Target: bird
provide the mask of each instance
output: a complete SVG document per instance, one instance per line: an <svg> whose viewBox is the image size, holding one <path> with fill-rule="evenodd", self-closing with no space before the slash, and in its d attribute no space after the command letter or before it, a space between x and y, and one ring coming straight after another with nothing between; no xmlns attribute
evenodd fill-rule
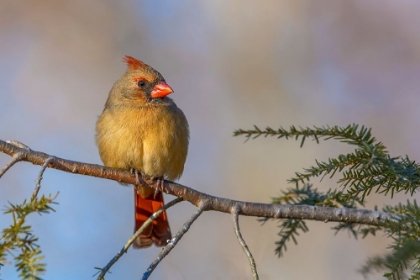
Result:
<svg viewBox="0 0 420 280"><path fill-rule="evenodd" d="M113 86L109 94L102 113L97 120L95 137L100 157L105 166L136 171L149 178L164 180L176 180L182 175L188 151L189 137L189 126L185 115L167 95L173 93L173 89L169 86L162 75L152 67L137 59L127 55L122 59L127 65L127 70ZM135 206L135 232L155 212L164 205L163 193L145 185L141 185L134 188ZM134 248L146 248L154 244L158 246L165 246L172 237L167 215L164 211L151 225L146 228L133 244Z"/></svg>

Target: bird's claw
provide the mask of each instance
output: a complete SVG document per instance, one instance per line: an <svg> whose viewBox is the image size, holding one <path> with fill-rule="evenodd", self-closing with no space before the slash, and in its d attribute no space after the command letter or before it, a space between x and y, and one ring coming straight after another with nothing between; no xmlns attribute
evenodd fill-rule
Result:
<svg viewBox="0 0 420 280"><path fill-rule="evenodd" d="M136 179L136 186L140 186L141 185L140 180L139 173L137 169L131 168L130 167L130 172L135 175Z"/></svg>
<svg viewBox="0 0 420 280"><path fill-rule="evenodd" d="M154 199L155 199L157 195L160 192L158 191L163 191L164 181L163 177L158 177L160 178L152 178L157 180L156 185L157 183L157 188L155 190L154 195Z"/></svg>

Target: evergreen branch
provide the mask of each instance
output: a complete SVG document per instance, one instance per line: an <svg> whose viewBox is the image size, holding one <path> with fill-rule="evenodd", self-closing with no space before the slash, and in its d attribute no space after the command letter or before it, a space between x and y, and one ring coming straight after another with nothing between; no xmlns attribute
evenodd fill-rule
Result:
<svg viewBox="0 0 420 280"><path fill-rule="evenodd" d="M370 194L373 189L378 193L382 193L385 195L391 194L391 198L397 192L404 192L413 195L420 183L420 166L406 156L405 158L395 157L390 157L384 145L376 140L371 134L371 130L363 126L359 128L358 124L353 124L343 128L337 126L331 127L297 128L293 126L288 130L281 127L277 130L267 127L264 131L256 126L253 130L238 130L234 132L234 136L244 135L247 139L254 138L261 136L276 136L279 138L293 138L297 140L301 137L301 147L304 143L306 138L310 137L318 143L321 138L328 140L332 139L352 145L357 146L354 152L346 155L340 155L335 158L330 158L326 161L320 161L316 160L316 165L305 169L304 172L296 172L294 177L288 180L298 186L307 182L312 178L318 177L322 176L321 180L328 175L331 179L337 172L342 173L342 177L337 181L341 186L349 188L343 198L350 201L356 199L364 201L365 197Z"/></svg>
<svg viewBox="0 0 420 280"><path fill-rule="evenodd" d="M407 279L406 271L409 270L416 275L419 275L418 266L417 268L413 267L414 260L417 259L420 252L420 241L415 240L411 240L411 241L400 244L402 245L397 245L393 246L393 251L383 256L378 256L370 258L366 263L359 271L365 276L373 272L373 269L379 271L383 270L388 271L383 275L388 279ZM413 279L417 279L419 278L411 278ZM414 277L414 275L410 276Z"/></svg>
<svg viewBox="0 0 420 280"><path fill-rule="evenodd" d="M342 186L349 188L346 196L351 197L362 196L362 200L375 188L377 193L382 193L386 195L390 193L392 198L395 193L404 192L413 195L420 183L420 166L406 156L405 158L392 158L388 156L386 158L382 159L370 166L358 169L351 169L343 172L343 178L338 181Z"/></svg>
<svg viewBox="0 0 420 280"><path fill-rule="evenodd" d="M294 188L290 188L286 191L282 191L282 195L278 197L272 198L272 204L305 205L341 208L356 208L357 204L362 205L362 202L358 200L349 201L343 200L343 194L341 191L333 190L329 190L324 194L313 188L311 184L306 184L300 189L298 185ZM275 242L276 246L275 252L280 258L283 254L283 252L287 250L287 242L292 241L297 245L297 237L300 231L301 232L305 233L309 231L305 221L294 219L288 219L281 222L279 234L280 240ZM259 219L264 223L270 218ZM351 225L347 223L339 223L343 225ZM347 226L348 230L352 227ZM343 226L339 229L345 228Z"/></svg>
<svg viewBox="0 0 420 280"><path fill-rule="evenodd" d="M12 225L8 228L3 229L2 233L0 236L0 262L2 265L7 262L7 255L11 255L14 259L16 268L19 273L19 277L23 279L28 279L35 280L42 279L38 276L44 274L46 265L40 261L44 258L38 244L38 238L32 233L32 229L30 225L26 225L27 216L33 213L49 213L54 210L51 206L51 204L57 204L54 201L56 197L47 197L43 196L39 199L35 198L29 201L25 200L22 204L13 204L9 202L9 206L5 209L4 214L10 214L13 219ZM17 256L13 256L14 252L18 252Z"/></svg>
<svg viewBox="0 0 420 280"><path fill-rule="evenodd" d="M327 162L320 162L316 160L316 166L312 166L309 168L304 169L305 173L296 172L294 177L288 180L289 182L297 184L302 183L309 180L313 177L325 176L331 173L330 178L331 178L335 175L337 171L342 172L348 166L350 170L357 169L362 165L364 166L369 161L372 156L370 154L366 153L361 150L356 150L355 153L351 153L346 155L341 154L336 158L329 158Z"/></svg>
<svg viewBox="0 0 420 280"><path fill-rule="evenodd" d="M296 237L297 236L299 235L299 230L305 233L309 231L308 227L307 227L305 222L301 220L287 219L279 226L281 231L277 234L282 238L280 240L275 242L276 245L275 252L278 257L282 257L283 253L283 251L287 251L287 248L286 243L291 240L293 241L295 245L298 245Z"/></svg>
<svg viewBox="0 0 420 280"><path fill-rule="evenodd" d="M344 143L361 146L366 144L371 146L375 144L379 150L385 151L385 147L380 143L374 144L376 143L376 139L371 135L371 130L363 126L359 129L359 124L353 124L343 128L338 126L328 127L330 126L316 127L315 125L313 129L306 127L306 128L291 126L289 130L287 130L282 127L276 130L269 127L263 130L256 126L251 130L247 130L239 129L234 132L234 136L244 136L248 139L255 139L261 136L267 137L268 136L276 136L278 139L283 138L287 139L292 138L296 140L301 139L301 148L308 137L313 138L313 140L319 143L319 139L323 138L326 140L334 139Z"/></svg>
<svg viewBox="0 0 420 280"><path fill-rule="evenodd" d="M407 204L399 204L395 206L384 206L383 211L399 215L399 223L391 223L384 226L383 229L393 241L393 243L390 247L392 251L382 256L371 257L359 271L365 276L371 273L373 269L380 271L385 271L384 276L389 279L420 279L415 277L420 276L420 241L418 238L420 235L420 209L415 200L413 202L407 201ZM411 276L406 276L408 271Z"/></svg>

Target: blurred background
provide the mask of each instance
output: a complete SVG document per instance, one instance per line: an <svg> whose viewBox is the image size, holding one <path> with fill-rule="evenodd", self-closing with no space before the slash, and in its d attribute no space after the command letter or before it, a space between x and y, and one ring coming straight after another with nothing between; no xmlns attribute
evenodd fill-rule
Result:
<svg viewBox="0 0 420 280"><path fill-rule="evenodd" d="M288 187L287 180L304 167L351 150L343 144L330 142L318 144L308 141L301 150L298 142L261 138L244 143L245 138L232 138L233 130L252 128L254 124L263 127L363 124L373 129L374 135L388 147L392 156L408 155L413 159L420 159L418 136L420 72L420 2L412 0L336 1L332 0L202 1L183 0L179 1L39 1L35 4L20 0L14 1L0 0L0 140L19 140L33 149L68 159L100 164L94 140L95 124L113 84L126 70L121 58L127 54L144 61L162 73L175 92L172 97L188 118L191 131L190 150L181 183L209 194L245 201L266 202ZM41 194L58 194L56 213L29 218L46 257L47 269L45 279L92 279L96 267L103 267L131 236L134 224L132 189L110 181L70 174L49 169L44 175ZM261 279L364 279L357 271L368 257L385 252L388 240L382 236L356 241L345 232L335 236L329 223L309 222L310 232L300 237L298 247L290 243L284 258L278 259L274 253L278 224L273 221L263 226L253 217L240 217L242 232L256 260ZM248 262L235 236L230 215L213 212L203 214L177 246L155 271L150 279L252 279ZM31 196L40 167L25 163L18 163L0 179L0 204L3 209L7 202L20 203ZM113 268L107 279L138 279L161 249L152 248L145 250L130 250ZM172 231L176 232L195 209L186 202L169 210ZM368 199L368 209L390 203L391 199L376 195ZM1 279L17 279L15 268L9 265L1 269ZM313 182L321 191L337 187L336 179ZM10 216L1 216L0 229L11 224ZM0 167L11 159L0 153ZM392 204L407 198L400 194ZM381 274L374 274L369 279L382 279Z"/></svg>

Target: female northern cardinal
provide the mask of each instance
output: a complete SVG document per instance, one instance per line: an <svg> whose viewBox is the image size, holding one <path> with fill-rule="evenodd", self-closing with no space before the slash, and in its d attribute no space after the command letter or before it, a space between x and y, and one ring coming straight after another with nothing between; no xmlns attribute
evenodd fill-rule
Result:
<svg viewBox="0 0 420 280"><path fill-rule="evenodd" d="M103 111L96 124L96 141L102 161L107 166L117 168L136 170L147 176L172 180L179 178L183 171L188 149L189 130L188 123L184 114L167 95L173 92L161 74L151 67L133 57L125 56L124 60L128 66L126 73L116 82L110 92ZM148 218L164 204L161 191L155 194L155 190L147 186L141 186L135 193L135 231L139 228ZM172 236L165 211L146 229L134 243L134 248L148 247L153 243L158 246L164 246Z"/></svg>

